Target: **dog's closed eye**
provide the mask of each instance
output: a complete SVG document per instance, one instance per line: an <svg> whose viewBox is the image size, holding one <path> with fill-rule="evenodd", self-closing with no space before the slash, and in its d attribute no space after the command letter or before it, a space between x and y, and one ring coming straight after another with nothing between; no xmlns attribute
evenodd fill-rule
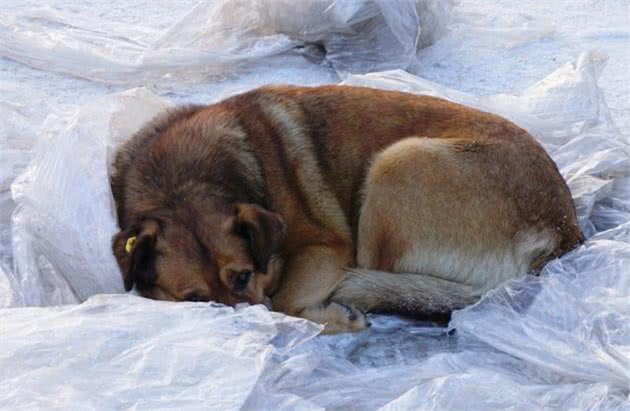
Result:
<svg viewBox="0 0 630 411"><path fill-rule="evenodd" d="M252 271L247 270L240 273L235 274L233 277L233 285L234 289L236 292L240 292L244 290L247 286L253 274Z"/></svg>

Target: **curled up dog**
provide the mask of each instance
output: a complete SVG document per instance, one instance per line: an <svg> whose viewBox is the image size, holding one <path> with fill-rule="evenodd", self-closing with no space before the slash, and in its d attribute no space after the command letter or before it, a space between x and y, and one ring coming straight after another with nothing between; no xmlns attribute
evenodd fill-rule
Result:
<svg viewBox="0 0 630 411"><path fill-rule="evenodd" d="M176 301L216 301L231 305L241 302L262 303L270 299L274 309L322 323L329 333L361 330L368 325L364 312L372 311L438 318L475 301L483 292L512 277L538 272L547 261L567 252L583 241L569 190L551 159L529 133L501 117L435 98L404 93L343 86L308 87L272 86L251 91L209 106L187 106L164 113L142 129L118 150L111 181L121 230L113 239L113 247L127 291L134 287L145 297Z"/></svg>

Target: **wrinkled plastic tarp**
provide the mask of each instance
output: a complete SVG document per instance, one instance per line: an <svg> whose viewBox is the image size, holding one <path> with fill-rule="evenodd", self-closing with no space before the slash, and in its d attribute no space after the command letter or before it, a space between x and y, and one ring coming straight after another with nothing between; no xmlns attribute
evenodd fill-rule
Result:
<svg viewBox="0 0 630 411"><path fill-rule="evenodd" d="M506 116L532 133L550 153L570 187L587 243L546 266L540 277L529 276L507 282L486 295L478 304L455 313L449 330L395 317L373 316L373 328L355 335L317 336L321 327L255 306L233 309L210 304L156 302L129 295L98 295L122 292L122 282L110 250L110 237L117 229L107 172L114 148L147 120L170 104L144 87L106 96L82 106L49 107L38 91L0 82L0 143L0 305L7 308L0 310L0 407L4 409L148 409L286 410L551 409L630 410L630 150L628 140L615 129L598 83L606 58L587 52L518 95L475 96L450 89L399 70L347 76L346 83L439 96ZM406 67L409 55L438 31L449 5L439 1L403 2L398 12L385 1L308 2L310 9L288 8L288 0L252 2L202 2L166 32L144 27L125 28L75 19L52 9L27 10L18 15L0 15L0 54L40 67L111 83L137 84L147 80L179 82L209 74L223 75L236 66L288 52L304 54L312 62L321 57L342 74ZM360 40L372 36L382 40L367 47ZM12 226L4 224L12 213ZM80 304L50 307L18 307Z"/></svg>
<svg viewBox="0 0 630 411"><path fill-rule="evenodd" d="M30 166L12 185L13 199L18 204L13 214L13 257L17 277L11 280L14 285L9 296L9 305L54 305L80 302L95 294L105 292L124 292L109 244L112 236L117 230L113 200L108 184L108 166L113 159L115 145L132 134L157 113L169 106L166 102L143 88L100 99L70 112L50 115L44 123Z"/></svg>
<svg viewBox="0 0 630 411"><path fill-rule="evenodd" d="M97 296L78 306L7 309L0 311L3 328L0 393L3 409L69 409L79 403L84 410L123 409L169 410L176 404L178 409L233 410L403 410L462 409L471 410L510 409L527 411L535 409L629 410L628 393L630 378L630 308L627 298L630 288L626 267L630 266L630 223L595 235L585 246L548 265L539 278L530 276L509 282L486 296L481 303L457 313L451 325L458 329L454 335L397 319L377 316L371 330L357 335L315 337L321 328L311 323L267 311L261 306L234 309L207 304L156 302L129 295Z"/></svg>
<svg viewBox="0 0 630 411"><path fill-rule="evenodd" d="M0 55L38 68L71 74L106 83L137 85L152 81L188 81L209 76L224 76L262 59L289 54L301 54L314 61L327 61L340 75L406 67L415 59L417 49L431 44L442 32L450 14L451 0L336 0L206 0L200 2L167 30L133 26L126 27L65 14L49 7L29 9L21 13L0 15Z"/></svg>
<svg viewBox="0 0 630 411"><path fill-rule="evenodd" d="M63 409L80 402L87 408L169 409L176 400L181 409L381 409L385 410L452 409L627 409L630 384L630 249L628 144L611 122L596 82L605 60L589 52L554 73L519 96L494 96L481 98L457 92L400 71L349 77L348 83L436 95L502 114L531 130L552 154L572 189L583 228L590 238L584 246L547 265L541 276L516 279L489 293L476 305L456 313L451 324L455 332L389 317L375 316L373 328L361 334L317 337L318 327L255 307L231 309L205 304L177 304L149 301L130 296L100 296L76 307L3 309L2 370L1 401L12 409L27 406ZM47 118L32 163L12 187L18 207L14 215L14 244L17 273L8 272L13 304L43 305L80 302L94 293L121 291L120 279L110 252L109 239L116 229L106 170L115 146L167 103L143 88L103 98L65 114Z"/></svg>
<svg viewBox="0 0 630 411"><path fill-rule="evenodd" d="M280 355L317 334L322 327L310 322L267 311L263 306L252 306L236 310L222 306L194 304L180 304L152 301L129 295L96 296L82 305L47 308L4 309L0 314L4 332L0 355L3 376L0 388L2 395L2 409L91 410L119 409L152 410L194 409L237 410L247 399L273 355Z"/></svg>

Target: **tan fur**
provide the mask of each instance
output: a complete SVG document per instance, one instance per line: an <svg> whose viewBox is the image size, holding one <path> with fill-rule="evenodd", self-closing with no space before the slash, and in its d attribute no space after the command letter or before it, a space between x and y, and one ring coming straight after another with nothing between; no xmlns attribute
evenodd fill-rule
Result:
<svg viewBox="0 0 630 411"><path fill-rule="evenodd" d="M517 200L509 189L509 177L501 179L501 164L488 162L480 153L503 152L500 141L476 141L480 151L464 152L459 150L462 140L442 140L431 138L410 138L395 143L377 156L366 179L366 191L359 227L358 262L360 266L389 271L427 273L445 279L488 289L509 278L527 273L532 259L541 253L550 254L558 245L558 237L548 228L537 228L521 220ZM512 153L510 157L501 159L517 166L520 162L518 153ZM384 212L392 204L396 204L396 213ZM388 261L378 261L386 247ZM529 195L537 186L526 189Z"/></svg>
<svg viewBox="0 0 630 411"><path fill-rule="evenodd" d="M503 189L511 183L495 178L503 164L486 163L480 152L502 151L499 142L476 141L477 150L461 151L462 141L413 137L397 142L376 156L368 174L359 225L358 266L391 272L354 271L336 291L333 300L352 301L362 309L369 311L441 313L461 307L505 280L530 272L532 260L541 256L550 256L560 243L557 231L523 222L519 215L519 206L511 191ZM425 273L416 285L406 274L390 273ZM520 164L518 152L502 159L516 165ZM466 294L461 295L462 287L454 287L453 283L470 286ZM385 302L381 295L389 295L390 305ZM394 203L396 207L396 213L387 211ZM539 185L532 185L527 191L539 189ZM440 301L432 301L434 295L441 295ZM430 292L424 291L428 284L432 284ZM436 277L449 282L437 282Z"/></svg>
<svg viewBox="0 0 630 411"><path fill-rule="evenodd" d="M327 324L327 332L356 331L368 326L367 318L352 305L367 310L430 316L447 316L452 310L473 302L482 292L507 279L540 269L547 260L568 251L582 241L569 191L551 159L530 135L505 119L435 98L355 87L331 86L310 88L277 86L258 89L207 107L182 108L154 121L130 140L117 157L112 182L121 228L112 245L127 284L141 285L143 294L153 298L181 300L192 293L228 304L244 301L258 303L271 296L274 309ZM126 255L122 248L128 236L144 234L143 241L134 255ZM235 289L239 273L256 272L243 291ZM160 231L147 234L147 221L159 223Z"/></svg>

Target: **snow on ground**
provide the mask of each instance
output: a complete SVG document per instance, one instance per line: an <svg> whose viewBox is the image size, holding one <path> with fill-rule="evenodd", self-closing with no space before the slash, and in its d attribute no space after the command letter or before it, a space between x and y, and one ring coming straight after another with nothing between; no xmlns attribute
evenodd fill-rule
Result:
<svg viewBox="0 0 630 411"><path fill-rule="evenodd" d="M542 277L514 280L488 294L480 303L455 315L449 329L392 317L375 316L373 329L357 335L316 337L319 327L256 307L227 308L203 304L152 302L128 295L99 295L80 305L2 309L0 313L0 403L3 409L107 409L409 409L630 409L630 127L630 7L626 0L552 0L548 1L462 0L451 9L446 1L421 1L421 40L436 29L437 41L410 60L408 70L345 77L349 68L397 69L391 50L404 61L410 49L404 42L416 37L417 25L408 24L410 0L378 0L354 16L352 6L362 2L338 1L332 9L327 1L234 0L226 10L222 1L114 1L57 0L50 2L15 0L2 6L0 17L0 300L3 306L68 304L82 301L93 294L122 290L108 246L114 224L105 168L113 146L165 105L189 102L206 103L267 83L319 84L345 82L441 96L502 114L530 130L545 145L569 183L589 242L576 251L548 265ZM374 18L377 24L354 27L381 30L371 48L342 29L326 39L329 56L319 63L317 51L301 44L322 35L317 29L347 28L352 19ZM283 27L292 36L276 36L271 27ZM218 30L217 21L243 31ZM314 52L309 61L291 51ZM449 29L438 37L442 23Z"/></svg>

